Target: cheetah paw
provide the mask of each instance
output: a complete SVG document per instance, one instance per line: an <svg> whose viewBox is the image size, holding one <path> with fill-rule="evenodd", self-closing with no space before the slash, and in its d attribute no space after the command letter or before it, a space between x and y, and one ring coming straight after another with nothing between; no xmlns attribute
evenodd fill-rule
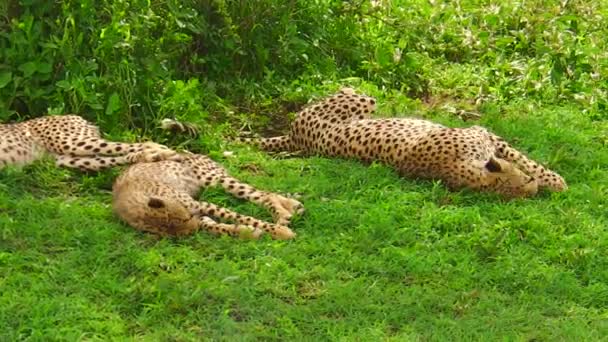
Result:
<svg viewBox="0 0 608 342"><path fill-rule="evenodd" d="M288 225L291 219L294 214L302 214L305 210L302 203L294 199L289 198L276 194L269 195L267 200L272 208L273 210L273 217L277 225Z"/></svg>
<svg viewBox="0 0 608 342"><path fill-rule="evenodd" d="M236 227L232 227L232 231L231 235L238 237L242 239L250 239L255 240L259 239L264 232L263 230L256 228L252 226L244 225L237 225ZM230 229L231 224L219 224L220 228L223 227Z"/></svg>
<svg viewBox="0 0 608 342"><path fill-rule="evenodd" d="M295 232L294 232L289 228L285 226L277 224L276 224L272 226L272 230L270 232L272 238L280 240L287 240L295 238L296 234Z"/></svg>

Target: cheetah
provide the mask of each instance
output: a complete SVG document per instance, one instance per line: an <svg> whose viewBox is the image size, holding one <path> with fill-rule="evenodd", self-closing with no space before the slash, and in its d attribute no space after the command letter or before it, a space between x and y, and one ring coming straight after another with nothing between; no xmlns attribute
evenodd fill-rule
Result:
<svg viewBox="0 0 608 342"><path fill-rule="evenodd" d="M566 183L561 176L530 159L512 147L500 137L480 126L465 128L450 128L427 120L412 118L371 118L376 109L375 98L358 94L351 88L343 88L339 92L301 110L293 121L288 135L268 138L240 139L258 146L263 150L271 152L297 152L305 154L316 154L331 157L355 158L366 162L379 161L394 167L401 176L442 180L452 190L467 188L479 191L495 192L509 198L534 196L540 187L553 191L563 191L567 189Z"/></svg>
<svg viewBox="0 0 608 342"><path fill-rule="evenodd" d="M18 123L6 124L0 124L0 169L10 165L18 167L30 164L46 155L53 156L58 166L76 168L71 156L110 156L109 160L116 164L128 164L137 162L179 158L178 154L167 147L152 142L140 143L125 143L108 141L102 138L98 128L81 117L76 115L60 115L56 116L45 116ZM90 170L92 168L81 168Z"/></svg>
<svg viewBox="0 0 608 342"><path fill-rule="evenodd" d="M134 228L162 236L181 236L190 234L201 229L217 234L258 238L266 232L276 239L292 239L296 234L287 227L293 214L304 212L304 207L299 201L274 193L259 190L230 176L226 170L207 156L185 152L180 152L180 160L166 160L154 162L143 162L132 165L119 175L113 186L113 209L119 217ZM275 223L270 223L237 213L208 202L199 202L194 199L200 188L219 185L238 198L245 199L268 208L272 213ZM121 162L109 157L72 157L70 161L75 167L97 169L111 166ZM219 223L212 218L234 221L236 224Z"/></svg>

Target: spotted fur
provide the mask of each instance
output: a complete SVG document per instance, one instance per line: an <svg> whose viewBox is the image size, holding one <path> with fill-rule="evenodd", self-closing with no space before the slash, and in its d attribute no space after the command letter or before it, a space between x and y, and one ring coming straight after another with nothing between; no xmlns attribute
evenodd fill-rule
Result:
<svg viewBox="0 0 608 342"><path fill-rule="evenodd" d="M73 115L62 115L60 116L46 116L19 123L7 124L0 124L0 168L10 165L21 166L29 164L47 155L55 158L59 166L75 168L79 166L70 163L70 156L110 156L109 160L115 165L146 161L180 158L175 152L164 146L150 142L144 143L125 143L108 141L102 138L98 128L79 116Z"/></svg>
<svg viewBox="0 0 608 342"><path fill-rule="evenodd" d="M372 119L371 115L376 109L375 98L357 94L351 88L345 88L338 93L311 105L299 112L288 135L277 137L245 140L257 145L263 150L277 152L296 152L336 157L354 158L365 161L380 161L392 166L404 176L435 179L442 179L451 189L468 188L499 193L509 197L522 197L535 195L540 186L553 191L562 191L568 188L561 176L530 159L512 147L501 138L480 126L465 128L450 128L425 120L410 118Z"/></svg>
<svg viewBox="0 0 608 342"><path fill-rule="evenodd" d="M257 239L263 233L268 233L275 239L290 239L296 235L287 226L293 214L303 212L303 207L300 202L275 193L261 191L230 176L223 167L204 155L181 153L179 161L169 160L145 163L138 163L130 166L118 177L113 186L113 207L118 216L136 229L162 235L186 235L202 229L219 234L240 235L244 234ZM236 197L248 200L268 208L274 217L275 223L270 223L246 216L208 202L199 202L194 199L200 189L218 185ZM79 167L96 169L113 165L111 157L68 157L66 161ZM218 223L215 219L232 221L236 224Z"/></svg>

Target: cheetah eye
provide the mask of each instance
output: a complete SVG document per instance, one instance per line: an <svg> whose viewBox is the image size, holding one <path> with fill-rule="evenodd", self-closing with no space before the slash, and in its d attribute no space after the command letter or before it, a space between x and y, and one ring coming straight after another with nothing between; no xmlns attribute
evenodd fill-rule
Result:
<svg viewBox="0 0 608 342"><path fill-rule="evenodd" d="M501 172L501 168L500 164L493 159L492 158L486 163L485 167L488 171L493 172Z"/></svg>
<svg viewBox="0 0 608 342"><path fill-rule="evenodd" d="M164 207L165 205L162 200L155 198L150 198L148 202L148 206L152 208L159 209Z"/></svg>

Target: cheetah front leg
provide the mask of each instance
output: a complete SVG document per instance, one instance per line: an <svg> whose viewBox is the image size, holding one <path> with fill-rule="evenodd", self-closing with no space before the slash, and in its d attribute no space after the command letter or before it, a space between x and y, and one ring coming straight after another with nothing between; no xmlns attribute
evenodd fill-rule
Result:
<svg viewBox="0 0 608 342"><path fill-rule="evenodd" d="M235 237L249 237L253 239L257 239L263 234L263 230L256 228L252 226L232 224L219 223L210 218L206 216L200 217L200 227L214 234L220 235L225 234Z"/></svg>
<svg viewBox="0 0 608 342"><path fill-rule="evenodd" d="M179 200L187 206L193 214L201 216L209 216L232 221L242 225L249 226L263 231L270 234L274 238L284 240L293 238L297 235L292 230L285 226L269 223L246 215L242 215L238 213L211 203L200 201L196 201L186 194L179 193Z"/></svg>
<svg viewBox="0 0 608 342"><path fill-rule="evenodd" d="M540 187L545 187L552 191L558 192L567 190L567 185L562 176L555 172L530 159L524 154L511 146L499 136L490 133L491 138L495 145L496 151L496 156L511 162L515 164L526 173L536 179Z"/></svg>
<svg viewBox="0 0 608 342"><path fill-rule="evenodd" d="M248 184L243 183L236 179L228 176L225 176L218 179L218 183L228 192L239 198L247 200L262 206L270 210L276 224L286 226L289 224L291 218L295 213L300 214L304 212L304 206L298 201L294 199L288 198L278 194L259 190Z"/></svg>
<svg viewBox="0 0 608 342"><path fill-rule="evenodd" d="M179 216L174 217L173 213L167 213L165 217L144 217L128 222L131 226L139 230L159 235L163 237L170 236L184 236L192 234L201 229L208 231L210 233L218 235L228 235L234 237L241 237L245 238L258 239L264 231L250 226L231 224L219 223L210 218L205 216L201 217L192 217L188 220L180 220Z"/></svg>

